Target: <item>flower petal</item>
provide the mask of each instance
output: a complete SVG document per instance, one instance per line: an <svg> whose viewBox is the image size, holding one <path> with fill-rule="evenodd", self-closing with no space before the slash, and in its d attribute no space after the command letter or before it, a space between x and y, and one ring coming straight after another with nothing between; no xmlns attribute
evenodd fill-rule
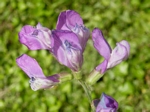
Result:
<svg viewBox="0 0 150 112"><path fill-rule="evenodd" d="M95 68L98 72L99 70L102 75L107 69L107 66L108 62L109 61L105 60Z"/></svg>
<svg viewBox="0 0 150 112"><path fill-rule="evenodd" d="M97 106L96 108L96 112L104 112L102 111L107 112L116 112L118 108L118 104L116 100L109 96L103 93L100 99L100 101Z"/></svg>
<svg viewBox="0 0 150 112"><path fill-rule="evenodd" d="M44 78L34 77L31 78L29 82L32 90L37 91L35 90L43 89L47 89L52 87L58 84L59 82L59 75L57 74Z"/></svg>
<svg viewBox="0 0 150 112"><path fill-rule="evenodd" d="M83 50L83 52L86 46L86 44L90 36L90 32L89 29L88 29L85 27L80 25L80 26L76 24L76 26L71 30L76 34L77 34L81 45Z"/></svg>
<svg viewBox="0 0 150 112"><path fill-rule="evenodd" d="M56 29L59 30L65 30L72 31L76 34L77 34L78 37L83 50L84 51L87 41L90 35L90 31L84 26L83 21L79 14L76 12L72 10L67 10L65 11L60 13L59 18L58 16L57 27Z"/></svg>
<svg viewBox="0 0 150 112"><path fill-rule="evenodd" d="M22 55L16 59L17 64L30 78L34 77L45 78L45 77L41 68L39 65L36 60L25 54Z"/></svg>
<svg viewBox="0 0 150 112"><path fill-rule="evenodd" d="M107 61L110 57L111 49L108 43L103 36L102 32L100 32L102 31L97 28L95 28L92 33L92 41L93 39L95 49L101 54L99 55L102 55Z"/></svg>
<svg viewBox="0 0 150 112"><path fill-rule="evenodd" d="M82 54L82 48L79 42L77 35L72 32L69 31L55 30L53 31L52 31L54 42L54 44L52 52L56 59L62 64L72 69L73 70L79 70L82 64L83 57Z"/></svg>
<svg viewBox="0 0 150 112"><path fill-rule="evenodd" d="M21 30L19 33L19 39L21 43L25 45L31 50L46 49L50 49L51 47L51 32L48 28L44 27L42 27L40 23L35 27L29 25L25 25Z"/></svg>
<svg viewBox="0 0 150 112"><path fill-rule="evenodd" d="M127 54L125 58L126 60L128 58L130 51L130 47L129 43L125 40L123 40L119 43L122 45L124 45L127 51Z"/></svg>
<svg viewBox="0 0 150 112"><path fill-rule="evenodd" d="M123 60L127 59L127 58L129 55L129 48L130 50L129 43L128 45L126 41L122 41L118 43L117 44L117 45L113 50L111 54L111 56L108 62L107 68L111 68L122 62ZM124 44L127 46L122 45Z"/></svg>
<svg viewBox="0 0 150 112"><path fill-rule="evenodd" d="M70 30L75 27L76 24L81 25L83 25L83 23L82 19L78 13L72 10L67 10L65 11L60 13L59 17L58 18L57 25L56 29L58 30L62 29L60 30Z"/></svg>

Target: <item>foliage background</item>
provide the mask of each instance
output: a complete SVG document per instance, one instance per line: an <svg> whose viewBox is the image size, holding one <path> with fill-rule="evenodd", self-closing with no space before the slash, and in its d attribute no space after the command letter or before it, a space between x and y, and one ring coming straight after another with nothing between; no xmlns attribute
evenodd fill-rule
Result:
<svg viewBox="0 0 150 112"><path fill-rule="evenodd" d="M29 51L25 46L20 44L18 40L18 33L24 25L28 24L35 26L39 21L44 26L51 29L55 29L57 18L60 12L68 9L72 9L78 12L83 19L85 24L91 31L95 27L101 28L106 38L113 48L115 47L115 43L124 39L130 42L131 48L130 58L119 65L108 71L102 79L98 83L93 86L92 98L99 98L102 92L112 96L119 102L119 112L150 112L149 102L150 104L150 42L149 38L150 32L150 0L93 0L76 0L72 1L66 0L20 0L1 0L0 5L0 82L0 112L90 112L90 106L82 88L79 84L74 81L64 83L58 86L48 90L32 91L29 86L28 78L22 70L17 66L15 61L17 57L24 53L26 53L36 59L39 63L46 75L50 75L64 71L70 71L69 69L59 64L48 52L43 50L39 51ZM84 53L83 73L86 77L92 69L102 61L102 58L93 47L91 37L88 42L86 50Z"/></svg>

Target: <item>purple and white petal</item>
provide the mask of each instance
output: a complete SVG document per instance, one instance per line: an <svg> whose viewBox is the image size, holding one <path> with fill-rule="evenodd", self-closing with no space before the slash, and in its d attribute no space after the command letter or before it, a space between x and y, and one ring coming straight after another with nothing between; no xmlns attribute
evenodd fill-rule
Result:
<svg viewBox="0 0 150 112"><path fill-rule="evenodd" d="M110 96L107 95L103 93L100 99L100 101L97 106L96 108L96 112L117 112L118 106L118 105L117 101Z"/></svg>
<svg viewBox="0 0 150 112"><path fill-rule="evenodd" d="M127 47L122 44L124 44L121 40L121 44L120 42L118 43L117 44L117 45L113 50L111 54L111 56L108 62L107 69L111 68L122 62L123 60L127 59L127 58L129 55L129 48L127 44Z"/></svg>
<svg viewBox="0 0 150 112"><path fill-rule="evenodd" d="M59 30L69 30L72 31L70 30L74 28L76 24L81 25L83 25L83 23L82 19L78 13L72 10L67 10L65 11L60 13L59 17L58 18L56 29Z"/></svg>
<svg viewBox="0 0 150 112"><path fill-rule="evenodd" d="M25 54L22 55L16 59L17 64L30 78L34 77L45 78L45 74L44 76L43 72L41 68L35 59L30 57L31 56L29 56Z"/></svg>
<svg viewBox="0 0 150 112"><path fill-rule="evenodd" d="M118 42L122 45L125 46L126 50L127 50L127 54L125 58L123 59L127 59L129 56L130 51L130 47L129 43L125 40L120 41L122 42Z"/></svg>
<svg viewBox="0 0 150 112"><path fill-rule="evenodd" d="M54 42L54 46L52 52L56 59L62 64L70 68L75 71L79 70L82 64L83 57L82 54L82 48L79 42L79 40L76 34L73 33L73 32L61 30L56 30L52 31L54 38L53 36Z"/></svg>
<svg viewBox="0 0 150 112"><path fill-rule="evenodd" d="M94 45L95 48L100 54L101 55L107 60L110 58L111 50L111 49L108 43L103 36L102 32L100 32L102 31L97 28L95 28L92 33L92 38Z"/></svg>
<svg viewBox="0 0 150 112"><path fill-rule="evenodd" d="M79 14L76 12L72 10L67 10L65 11L60 13L59 17L58 18L57 25L56 29L59 30L65 30L72 31L78 36L80 44L81 44L83 51L84 51L87 41L90 35L90 31L84 26L83 21Z"/></svg>
<svg viewBox="0 0 150 112"><path fill-rule="evenodd" d="M18 59L17 57L16 61L18 65L29 77L30 78L29 82L31 87L31 89L35 91L41 89L45 89L50 88L54 86L60 82L60 80L58 79L61 77L57 74L51 76L45 77L41 68L37 62L36 60L25 54L21 55Z"/></svg>
<svg viewBox="0 0 150 112"><path fill-rule="evenodd" d="M34 77L31 78L29 82L30 84L31 89L35 91L42 89L46 89L51 88L59 83L59 75L57 74L44 78Z"/></svg>
<svg viewBox="0 0 150 112"><path fill-rule="evenodd" d="M90 32L89 29L88 29L85 27L80 25L80 26L76 24L76 26L71 30L76 34L77 34L78 37L83 50L83 52L86 46L86 44L90 36Z"/></svg>
<svg viewBox="0 0 150 112"><path fill-rule="evenodd" d="M29 48L27 49L33 50L46 49L50 49L51 47L52 42L51 39L51 32L48 28L44 27L42 27L42 26L39 22L36 27L31 26L29 25L25 25L21 30L19 33L19 41L23 44Z"/></svg>

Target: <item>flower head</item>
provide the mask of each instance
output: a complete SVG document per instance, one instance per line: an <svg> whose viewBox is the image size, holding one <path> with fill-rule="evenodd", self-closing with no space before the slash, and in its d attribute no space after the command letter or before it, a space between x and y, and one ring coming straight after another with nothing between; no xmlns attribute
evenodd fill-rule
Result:
<svg viewBox="0 0 150 112"><path fill-rule="evenodd" d="M51 35L51 31L47 28L46 27L42 27L42 26L39 22L36 27L31 26L29 25L25 25L21 30L19 33L19 39L21 43L25 45L31 50L46 49L50 49L52 45Z"/></svg>
<svg viewBox="0 0 150 112"><path fill-rule="evenodd" d="M83 21L79 14L76 12L72 10L67 10L65 11L60 13L59 17L58 18L57 25L56 29L59 30L65 30L72 31L78 36L80 44L81 44L83 51L84 51L87 41L90 35L90 33L88 29L84 26Z"/></svg>
<svg viewBox="0 0 150 112"><path fill-rule="evenodd" d="M117 101L110 96L107 95L103 93L100 99L97 99L93 101L94 105L96 108L96 112L117 112L118 106L118 105Z"/></svg>
<svg viewBox="0 0 150 112"><path fill-rule="evenodd" d="M74 71L79 71L82 65L83 59L83 55L82 48L79 42L79 40L77 36L77 35L70 31L62 30L53 30L52 33L54 41L54 45L51 52L52 52L52 53L57 60L62 64L70 68Z"/></svg>
<svg viewBox="0 0 150 112"><path fill-rule="evenodd" d="M37 62L36 60L25 54L22 55L16 59L16 61L19 67L27 74L30 79L30 81L29 82L32 89L32 90L37 91L35 90L50 88L59 83L60 82L59 78L61 77L57 74L50 76L46 77L43 73L42 69L41 68Z"/></svg>
<svg viewBox="0 0 150 112"><path fill-rule="evenodd" d="M92 33L92 37L94 44L95 49L99 52L99 54L103 56L104 57L104 61L99 65L96 68L96 70L101 72L102 73L103 73L108 69L113 67L120 63L124 60L128 58L130 50L130 47L128 42L124 40L120 41L122 42L117 43L117 45L112 51L108 43L103 36L102 32L97 28L95 28Z"/></svg>

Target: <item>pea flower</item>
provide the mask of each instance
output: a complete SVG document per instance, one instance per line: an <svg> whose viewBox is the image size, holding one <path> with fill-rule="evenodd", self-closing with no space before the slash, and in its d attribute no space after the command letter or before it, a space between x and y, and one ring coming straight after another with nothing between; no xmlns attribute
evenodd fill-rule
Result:
<svg viewBox="0 0 150 112"><path fill-rule="evenodd" d="M76 12L72 10L67 10L62 12L61 12L58 18L56 29L59 30L68 30L74 32L78 36L80 44L81 44L83 51L84 51L87 41L90 35L90 33L88 29L84 26L83 21L79 14Z"/></svg>
<svg viewBox="0 0 150 112"><path fill-rule="evenodd" d="M118 106L118 105L117 101L110 96L107 95L103 93L100 99L97 99L93 101L93 103L96 109L96 112L117 112Z"/></svg>
<svg viewBox="0 0 150 112"><path fill-rule="evenodd" d="M31 50L33 50L46 49L50 51L58 61L60 63L68 67L74 71L79 71L82 65L83 61L83 52L90 34L88 29L85 27L84 26L82 19L78 13L72 10L68 10L61 13L60 14L57 22L57 26L56 30L52 30L52 31L47 28L42 26L39 22L36 27L33 27L29 25L25 25L21 30L19 33L19 39L21 43L25 45Z"/></svg>
<svg viewBox="0 0 150 112"><path fill-rule="evenodd" d="M47 49L51 49L52 44L51 37L51 30L47 29L49 28L43 27L39 22L36 26L36 27L31 26L29 25L25 25L21 30L19 33L19 38L20 42L26 46L31 50Z"/></svg>
<svg viewBox="0 0 150 112"><path fill-rule="evenodd" d="M124 60L128 58L130 50L130 46L128 42L124 40L123 40L120 42L118 42L116 47L112 50L111 49L108 43L103 36L102 32L97 28L95 28L92 33L92 37L94 44L95 49L99 52L99 54L103 56L104 57L104 61L99 65L96 68L96 70L101 72L102 73L103 73L108 69L113 67L120 63Z"/></svg>
<svg viewBox="0 0 150 112"><path fill-rule="evenodd" d="M104 57L104 61L100 64L92 71L87 79L87 83L88 83L92 85L98 81L104 74L107 70L115 66L120 63L124 60L128 58L130 50L130 46L128 42L124 40L123 40L120 42L118 42L116 47L112 50L110 46L103 36L102 31L97 28L95 28L92 33L92 38L94 45L95 49L99 52L100 55Z"/></svg>
<svg viewBox="0 0 150 112"><path fill-rule="evenodd" d="M79 39L77 35L71 31L63 30L54 30L50 31L48 28L42 27L39 23L36 27L36 28L33 27L28 25L24 26L20 32L19 33L19 39L21 43L25 45L31 50L46 49L50 51L58 61L60 63L68 67L74 71L79 71L82 65L83 59L83 51L79 41Z"/></svg>
<svg viewBox="0 0 150 112"><path fill-rule="evenodd" d="M63 81L70 80L71 78L69 74L57 74L50 76L46 77L43 73L42 69L41 68L37 62L36 60L25 54L22 55L16 59L17 65L27 74L30 79L29 82L32 90L37 91L35 90L44 89L50 88L58 84Z"/></svg>
<svg viewBox="0 0 150 112"><path fill-rule="evenodd" d="M70 31L64 30L53 30L52 33L54 41L54 45L51 52L58 61L59 62L64 65L68 67L74 71L79 71L82 65L83 59L83 55L82 48L79 42L79 40L77 36L77 35Z"/></svg>

